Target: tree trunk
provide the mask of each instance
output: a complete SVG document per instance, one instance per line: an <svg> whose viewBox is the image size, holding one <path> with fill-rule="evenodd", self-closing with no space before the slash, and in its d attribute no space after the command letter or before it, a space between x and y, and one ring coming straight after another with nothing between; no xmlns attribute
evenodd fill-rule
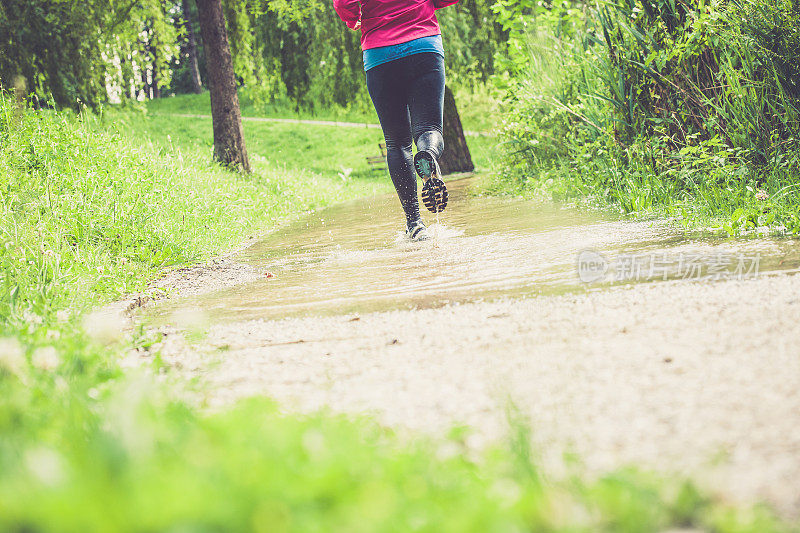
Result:
<svg viewBox="0 0 800 533"><path fill-rule="evenodd" d="M152 79L149 75L150 73L150 69L148 65L151 56L150 37L150 28L151 26L149 20L146 20L144 30L142 34L142 38L139 42L141 47L141 77L145 99L151 99Z"/></svg>
<svg viewBox="0 0 800 533"><path fill-rule="evenodd" d="M159 83L158 62L158 56L157 52L158 48L155 46L151 47L153 57L152 70L152 76L151 74L152 82L152 98L157 99L161 97L161 92Z"/></svg>
<svg viewBox="0 0 800 533"><path fill-rule="evenodd" d="M445 148L444 153L439 161L443 175L460 172L470 172L474 170L474 166L465 137L453 94L449 87L445 87L444 101L444 117L443 124Z"/></svg>
<svg viewBox="0 0 800 533"><path fill-rule="evenodd" d="M184 27L186 32L187 44L186 50L188 54L191 83L192 89L194 93L198 94L202 92L202 85L200 76L195 37L191 20L191 16L189 0L182 0L182 5L184 21Z"/></svg>
<svg viewBox="0 0 800 533"><path fill-rule="evenodd" d="M135 99L136 95L135 89L134 72L132 66L130 57L124 54L120 59L121 81L121 97L123 100L128 99Z"/></svg>
<svg viewBox="0 0 800 533"><path fill-rule="evenodd" d="M146 64L142 63L141 67L141 79L143 87L144 99L150 99L150 85L148 79L148 70Z"/></svg>
<svg viewBox="0 0 800 533"><path fill-rule="evenodd" d="M241 117L229 43L221 4L221 0L196 0L205 51L211 102L215 157L222 164L240 169L245 172L250 172L250 167L245 146Z"/></svg>

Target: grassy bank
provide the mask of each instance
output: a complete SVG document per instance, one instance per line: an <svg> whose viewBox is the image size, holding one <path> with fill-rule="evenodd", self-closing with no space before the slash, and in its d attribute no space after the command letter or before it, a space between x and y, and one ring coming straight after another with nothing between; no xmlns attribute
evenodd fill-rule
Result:
<svg viewBox="0 0 800 533"><path fill-rule="evenodd" d="M207 151L183 137L151 144L146 140L149 127L134 116L116 132L89 117L78 121L57 114L16 109L9 101L0 99L0 187L2 191L0 315L0 531L22 531L648 531L697 526L717 531L780 531L788 529L763 510L736 510L702 494L689 483L628 469L593 479L548 480L533 462L523 424L506 447L490 450L476 460L465 455L463 431L447 439L407 441L367 420L320 414L308 417L281 414L268 400L248 400L224 411L209 413L180 401L158 373L157 338L142 330L120 335L115 326L85 312L92 306L143 286L164 266L196 261L289 214L388 187L385 177L343 179L335 174L276 170L276 165L254 157L254 175L229 174L208 162ZM123 353L150 351L153 368L122 368Z"/></svg>
<svg viewBox="0 0 800 533"><path fill-rule="evenodd" d="M288 170L253 151L254 174L247 176L235 175L208 163L208 153L193 146L190 139L170 147L169 132L179 136L184 133L180 125L164 131L162 145L152 145L147 139L149 123L139 129L114 122L114 131L97 132L107 127L90 117L81 124L57 115L22 113L4 104L3 180L3 241L3 315L17 323L27 314L50 316L53 306L72 307L136 290L162 267L195 261L236 242L253 231L268 227L288 215L389 188L380 174L344 179L334 171Z"/></svg>
<svg viewBox="0 0 800 533"><path fill-rule="evenodd" d="M506 122L503 127L504 168L495 181L495 191L547 194L563 200L583 200L642 216L672 216L691 226L713 227L733 235L764 228L777 232L796 234L800 229L800 204L796 179L800 166L797 66L800 55L800 39L796 30L800 14L797 2L753 0L737 2L676 3L663 0L638 0L581 10L563 2L531 13L526 2L511 0L498 13L510 35L506 76L497 80L508 92Z"/></svg>

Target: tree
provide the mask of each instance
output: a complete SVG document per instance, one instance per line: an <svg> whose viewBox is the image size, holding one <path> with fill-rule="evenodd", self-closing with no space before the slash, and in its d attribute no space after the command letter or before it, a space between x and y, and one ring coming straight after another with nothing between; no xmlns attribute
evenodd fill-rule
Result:
<svg viewBox="0 0 800 533"><path fill-rule="evenodd" d="M211 103L215 158L223 164L249 173L250 167L245 145L240 111L231 53L221 4L221 0L196 0L205 52Z"/></svg>
<svg viewBox="0 0 800 533"><path fill-rule="evenodd" d="M469 151L456 105L455 99L450 87L445 87L443 132L445 144L445 150L439 162L443 174L447 174L459 172L470 172L474 170L474 165Z"/></svg>
<svg viewBox="0 0 800 533"><path fill-rule="evenodd" d="M189 0L182 0L183 23L186 36L186 53L188 54L191 89L194 93L198 94L202 92L202 86L199 69L199 65L195 37L191 20L190 11Z"/></svg>
<svg viewBox="0 0 800 533"><path fill-rule="evenodd" d="M110 9L105 12L97 10L96 2L57 2L53 0L3 0L0 4L0 83L7 86L20 75L25 80L28 90L43 104L53 103L58 106L79 108L81 102L90 106L97 106L106 94L103 79L106 69L102 59L102 48L99 40L104 20L101 16L109 16Z"/></svg>

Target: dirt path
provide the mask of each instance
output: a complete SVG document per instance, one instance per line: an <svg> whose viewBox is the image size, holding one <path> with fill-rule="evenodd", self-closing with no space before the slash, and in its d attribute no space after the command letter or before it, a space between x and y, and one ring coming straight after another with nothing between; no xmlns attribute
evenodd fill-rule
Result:
<svg viewBox="0 0 800 533"><path fill-rule="evenodd" d="M259 122L266 122L296 124L301 124L342 127L380 129L380 125L371 123L359 123L302 119L275 118L261 117L242 117L242 121ZM186 118L211 119L211 115L191 114L170 114L167 116L172 116ZM487 133L464 130L465 136L478 136L487 135Z"/></svg>
<svg viewBox="0 0 800 533"><path fill-rule="evenodd" d="M726 497L745 502L765 499L791 517L800 513L800 287L797 276L778 276L747 281L658 283L586 294L447 306L437 309L270 321L258 320L212 325L202 346L191 346L170 335L164 349L168 361L188 376L199 376L209 384L212 404L224 404L249 395L269 395L302 412L325 407L345 413L373 413L385 424L440 434L456 423L472 426L475 446L502 437L507 428L506 413L510 401L531 422L535 443L549 465L564 451L576 451L590 470L599 471L630 463L689 474Z"/></svg>
<svg viewBox="0 0 800 533"><path fill-rule="evenodd" d="M345 413L370 413L386 425L443 436L456 423L472 427L469 444L477 447L503 439L508 429L507 412L512 405L532 427L534 443L548 469L557 472L563 452L574 451L592 473L632 464L689 475L712 490L741 502L767 501L788 516L800 516L800 278L777 270L798 271L797 245L790 240L731 240L687 237L663 222L602 221L596 215L517 200L474 197L469 180L450 182L451 201L441 239L420 245L394 241L396 198L390 195L335 206L285 226L219 262L175 272L160 283L177 296L154 307L149 316L173 325L168 331L203 330L202 342L184 343L181 333L166 335L162 356L183 376L202 378L210 405L221 406L250 395L267 395L300 412L326 408ZM662 258L685 258L698 251L709 262L724 252L761 255L762 274L752 279L716 281L658 281L621 288L612 284L581 285L577 279L575 258L590 248L610 259L623 253ZM413 306L434 308L389 311Z"/></svg>

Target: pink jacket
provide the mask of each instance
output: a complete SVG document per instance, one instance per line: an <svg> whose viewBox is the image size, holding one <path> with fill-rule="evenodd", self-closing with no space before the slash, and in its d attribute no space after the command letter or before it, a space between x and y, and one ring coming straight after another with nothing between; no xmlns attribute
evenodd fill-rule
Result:
<svg viewBox="0 0 800 533"><path fill-rule="evenodd" d="M341 19L352 29L361 29L361 46L363 50L402 43L415 39L439 34L440 30L434 11L447 6L455 4L459 0L333 0L334 8Z"/></svg>

